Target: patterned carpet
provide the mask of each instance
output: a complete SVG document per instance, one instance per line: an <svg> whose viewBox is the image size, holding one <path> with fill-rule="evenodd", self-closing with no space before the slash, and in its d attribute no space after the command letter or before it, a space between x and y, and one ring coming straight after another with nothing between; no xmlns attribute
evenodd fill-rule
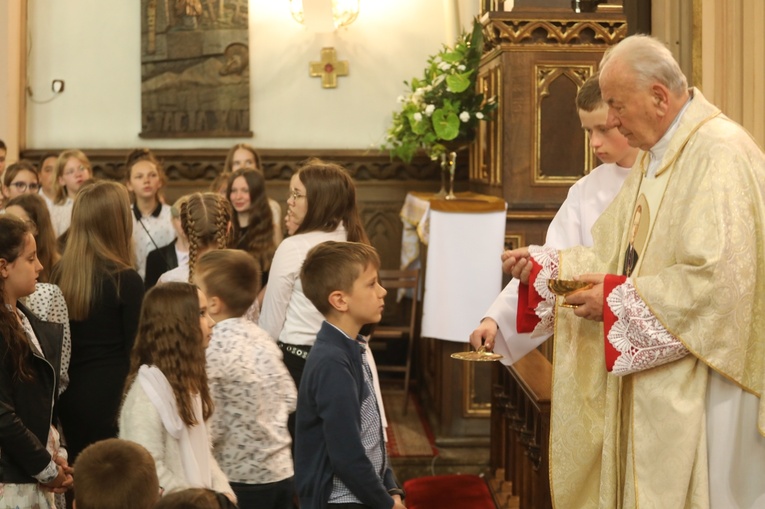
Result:
<svg viewBox="0 0 765 509"><path fill-rule="evenodd" d="M410 394L409 396L408 414L403 414L404 393L392 393L383 391L383 402L388 422L388 454L390 458L407 457L433 457L439 453L435 446L434 437L423 411L416 397Z"/></svg>

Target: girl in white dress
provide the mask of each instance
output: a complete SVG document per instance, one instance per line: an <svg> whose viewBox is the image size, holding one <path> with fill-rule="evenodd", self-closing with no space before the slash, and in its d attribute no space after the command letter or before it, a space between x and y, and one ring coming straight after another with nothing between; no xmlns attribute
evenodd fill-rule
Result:
<svg viewBox="0 0 765 509"><path fill-rule="evenodd" d="M174 282L155 286L146 294L140 316L138 334L131 355L131 366L126 382L126 393L119 419L120 437L143 445L155 459L160 485L168 492L194 487L207 488L224 493L232 500L236 499L224 474L213 456L207 423L213 412L213 404L207 383L205 350L210 340L213 322L207 311L207 298L194 284Z"/></svg>

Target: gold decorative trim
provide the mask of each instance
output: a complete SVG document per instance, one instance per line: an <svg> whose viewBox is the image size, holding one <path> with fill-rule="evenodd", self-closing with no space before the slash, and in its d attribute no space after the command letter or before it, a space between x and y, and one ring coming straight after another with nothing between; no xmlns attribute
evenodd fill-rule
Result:
<svg viewBox="0 0 765 509"><path fill-rule="evenodd" d="M510 250L518 248L526 245L525 240L525 233L506 233L505 236L504 245L506 250Z"/></svg>
<svg viewBox="0 0 765 509"><path fill-rule="evenodd" d="M557 212L556 210L544 211L518 211L512 210L507 212L506 217L506 221L511 221L548 220L546 221L552 220Z"/></svg>
<svg viewBox="0 0 765 509"><path fill-rule="evenodd" d="M539 45L544 46L555 45L578 46L596 46L601 47L613 45L627 35L627 27L625 19L592 19L588 20L542 19L496 19L490 19L485 28L485 41L492 47L507 44ZM544 34L540 34L540 29Z"/></svg>
<svg viewBox="0 0 765 509"><path fill-rule="evenodd" d="M485 365L489 363L467 362L463 362L463 386L465 389L463 392L463 412L462 416L465 418L489 418L491 414L491 402L483 403L477 403L475 400L476 393L475 378L475 369L476 365Z"/></svg>
<svg viewBox="0 0 765 509"><path fill-rule="evenodd" d="M558 176L548 176L542 175L540 166L542 145L542 123L541 116L543 99L549 95L549 85L563 75L571 80L577 87L577 92L589 77L595 73L595 65L569 65L563 66L559 65L535 64L536 86L534 90L535 120L534 132L535 138L534 145L535 149L531 166L532 172L532 185L552 186L556 187L569 186L575 183L581 176L572 177ZM584 140L585 145L583 167L589 171L593 163L593 154L588 145L587 136Z"/></svg>
<svg viewBox="0 0 765 509"><path fill-rule="evenodd" d="M478 78L478 84L486 100L493 97L499 102L495 117L491 122L479 122L476 141L471 147L472 152L470 172L470 180L485 183L494 187L500 187L503 179L501 157L491 157L492 154L502 154L503 117L501 100L502 82L501 66L497 65L488 69L485 73Z"/></svg>

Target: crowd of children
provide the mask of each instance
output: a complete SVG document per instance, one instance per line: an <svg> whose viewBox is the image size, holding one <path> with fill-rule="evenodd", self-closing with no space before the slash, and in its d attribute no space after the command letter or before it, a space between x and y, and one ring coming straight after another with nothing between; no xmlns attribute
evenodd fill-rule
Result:
<svg viewBox="0 0 765 509"><path fill-rule="evenodd" d="M163 164L148 149L133 150L126 159L124 182L94 180L88 157L79 149L44 155L38 166L22 160L8 166L1 179L4 214L0 215L0 288L5 304L0 311L0 465L0 507L144 508L223 507L290 509L294 507L400 508L402 493L385 455L382 406L374 363L359 329L380 319L385 292L375 278L380 263L359 218L354 182L342 167L315 159L308 160L291 179L285 218L278 203L268 197L258 155L250 146L241 143L230 150L222 180L210 191L183 196L171 206L165 203ZM311 379L297 395L304 368ZM319 362L307 358L315 344ZM329 241L331 263L322 247ZM339 353L324 341L344 346ZM348 369L335 374L334 365Z"/></svg>

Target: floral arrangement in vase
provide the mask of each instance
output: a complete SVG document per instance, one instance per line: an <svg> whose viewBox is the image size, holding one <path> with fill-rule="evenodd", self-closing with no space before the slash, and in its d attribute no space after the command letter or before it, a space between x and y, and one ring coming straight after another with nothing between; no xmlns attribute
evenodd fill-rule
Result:
<svg viewBox="0 0 765 509"><path fill-rule="evenodd" d="M478 122L489 120L491 112L497 108L496 98L485 99L482 93L476 92L476 81L483 44L482 25L476 19L471 33L462 33L453 47L444 46L437 54L428 58L423 78L413 78L411 83L404 82L411 91L397 99L402 106L400 111L394 112L392 125L388 130L383 148L390 151L391 156L409 163L418 149L424 149L433 160L452 150L455 145L468 143L474 139Z"/></svg>

